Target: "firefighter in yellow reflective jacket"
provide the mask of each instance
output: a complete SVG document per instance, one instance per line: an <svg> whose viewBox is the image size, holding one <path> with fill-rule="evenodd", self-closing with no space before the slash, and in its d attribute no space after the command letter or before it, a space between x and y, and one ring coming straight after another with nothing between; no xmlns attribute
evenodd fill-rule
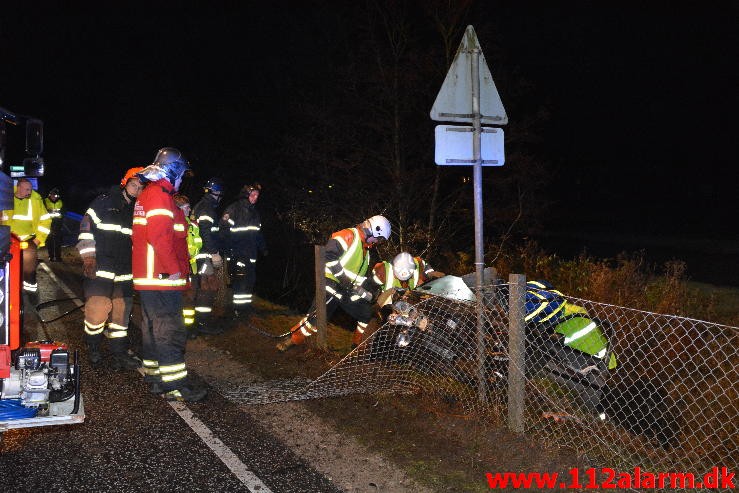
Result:
<svg viewBox="0 0 739 493"><path fill-rule="evenodd" d="M399 288L408 290L412 290L428 281L428 280L444 276L444 274L436 271L425 261L419 257L413 257L409 252L402 252L395 256L392 262L384 261L376 264L373 269L373 281L383 292L393 288Z"/></svg>
<svg viewBox="0 0 739 493"><path fill-rule="evenodd" d="M15 190L13 210L3 211L1 224L10 226L12 232L17 235L19 239L26 242L22 245L23 251L22 255L23 271L23 290L28 296L32 304L38 304L38 287L36 279L37 255L37 248L43 246L47 237L50 232L51 218L44 205L42 197L32 188L32 184L27 178L20 178L17 183Z"/></svg>
<svg viewBox="0 0 739 493"><path fill-rule="evenodd" d="M196 316L195 303L195 297L197 290L197 265L196 258L202 247L203 242L200 234L200 230L197 224L191 216L191 209L190 202L187 196L181 194L177 194L173 197L176 205L183 211L187 224L187 242L189 259L191 270L192 282L189 290L184 293L183 298L183 315L185 326L187 330L189 338L193 339L197 337L197 331L195 327Z"/></svg>
<svg viewBox="0 0 739 493"><path fill-rule="evenodd" d="M63 223L63 213L62 215L63 202L58 188L53 188L44 200L44 204L50 216L51 220L50 233L47 238L46 245L50 262L62 262L61 251L63 231L62 229Z"/></svg>
<svg viewBox="0 0 739 493"><path fill-rule="evenodd" d="M362 286L367 279L365 275L369 269L369 249L379 242L387 240L390 236L391 228L389 221L384 216L376 215L353 227L333 233L325 247L326 268L326 311L328 320L339 307L357 320L355 334L362 335L372 316L372 293ZM276 346L278 350L285 351L294 345L304 344L305 339L317 331L316 325L315 300L309 313L290 329L291 337Z"/></svg>
<svg viewBox="0 0 739 493"><path fill-rule="evenodd" d="M559 336L563 345L602 361L608 354L607 369L614 369L617 365L616 356L612 353L608 353L609 343L608 338L598 321L590 318L585 308L568 301L562 293L554 288L547 281L528 281L526 285L525 312L525 321L533 331L546 335L552 331Z"/></svg>

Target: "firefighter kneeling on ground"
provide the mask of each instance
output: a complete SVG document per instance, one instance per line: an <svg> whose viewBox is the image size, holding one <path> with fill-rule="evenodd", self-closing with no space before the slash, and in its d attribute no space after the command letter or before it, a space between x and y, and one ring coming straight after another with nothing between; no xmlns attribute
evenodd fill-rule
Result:
<svg viewBox="0 0 739 493"><path fill-rule="evenodd" d="M357 320L354 339L360 341L373 313L372 303L373 294L363 287L369 266L369 249L381 242L389 239L391 231L390 223L384 216L376 215L353 227L333 233L325 247L326 268L325 272L326 282L326 312L328 321L339 306L340 308ZM291 337L277 345L278 350L284 352L294 345L305 344L305 339L316 332L315 299L309 313L290 329Z"/></svg>
<svg viewBox="0 0 739 493"><path fill-rule="evenodd" d="M134 369L140 367L140 362L129 354L128 326L133 303L133 291L131 261L131 236L134 201L144 188L136 174L144 168L130 168L119 184L93 200L81 221L77 247L84 264L83 272L84 278L83 286L86 300L84 308L84 337L88 351L88 358L91 365L96 366L102 362L101 343L104 335L108 340L113 359L111 365L113 369Z"/></svg>

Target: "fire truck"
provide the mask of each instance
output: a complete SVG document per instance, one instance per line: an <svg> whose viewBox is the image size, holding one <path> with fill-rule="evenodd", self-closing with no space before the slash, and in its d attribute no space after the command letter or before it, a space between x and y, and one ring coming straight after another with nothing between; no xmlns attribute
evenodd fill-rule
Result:
<svg viewBox="0 0 739 493"><path fill-rule="evenodd" d="M24 316L22 286L22 250L29 245L11 232L10 226L0 225L0 436L8 429L79 423L85 418L80 387L80 372L77 352L71 353L66 343L48 340L24 342ZM44 174L43 147L43 121L0 108L0 210L12 210L14 206L14 178L27 177L34 183ZM25 153L22 143L25 134Z"/></svg>

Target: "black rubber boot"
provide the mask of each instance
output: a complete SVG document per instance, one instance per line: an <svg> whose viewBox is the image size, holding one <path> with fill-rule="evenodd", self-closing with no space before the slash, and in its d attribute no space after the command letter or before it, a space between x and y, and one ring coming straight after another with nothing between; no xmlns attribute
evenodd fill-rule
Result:
<svg viewBox="0 0 739 493"><path fill-rule="evenodd" d="M208 392L206 388L202 388L182 387L182 388L166 392L164 395L165 400L170 401L195 402L202 401L206 397Z"/></svg>
<svg viewBox="0 0 739 493"><path fill-rule="evenodd" d="M204 322L197 322L197 333L205 335L218 335L223 333L224 329L221 327L216 327L212 325L208 324Z"/></svg>
<svg viewBox="0 0 739 493"><path fill-rule="evenodd" d="M199 332L198 327L199 326L195 324L191 324L186 326L187 335L189 340L196 339L198 336Z"/></svg>
<svg viewBox="0 0 739 493"><path fill-rule="evenodd" d="M98 367L101 364L103 357L100 344L102 337L101 335L94 335L84 334L84 340L87 347L87 355L90 365L94 368Z"/></svg>
<svg viewBox="0 0 739 493"><path fill-rule="evenodd" d="M141 362L135 357L131 356L127 353L118 353L113 355L111 360L110 367L114 370L133 370L138 368L141 366Z"/></svg>
<svg viewBox="0 0 739 493"><path fill-rule="evenodd" d="M92 367L96 368L99 367L102 361L102 354L100 350L100 345L88 345L88 360Z"/></svg>
<svg viewBox="0 0 739 493"><path fill-rule="evenodd" d="M160 375L144 375L143 379L144 383L149 385L149 392L153 394L163 394L165 391L163 387L162 381Z"/></svg>

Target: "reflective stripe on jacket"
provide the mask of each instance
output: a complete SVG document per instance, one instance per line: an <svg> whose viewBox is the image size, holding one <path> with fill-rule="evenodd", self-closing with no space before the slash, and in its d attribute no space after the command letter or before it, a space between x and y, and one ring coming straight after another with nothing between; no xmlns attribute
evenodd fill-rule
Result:
<svg viewBox="0 0 739 493"><path fill-rule="evenodd" d="M62 218L62 211L63 203L61 199L56 201L57 202L53 202L48 198L44 198L44 204L52 220L54 219L58 219Z"/></svg>
<svg viewBox="0 0 739 493"><path fill-rule="evenodd" d="M133 253L132 265L135 290L186 290L190 268L187 244L187 224L183 211L176 206L172 197L173 187L165 178L149 184L139 196L134 209L132 232ZM168 275L180 273L180 279L175 280L167 279Z"/></svg>
<svg viewBox="0 0 739 493"><path fill-rule="evenodd" d="M132 228L133 202L126 201L123 190L117 185L113 185L108 192L100 195L93 200L80 222L80 231L76 247L82 258L96 257L97 276L118 280L125 280L130 281L132 277L131 262L131 238Z"/></svg>
<svg viewBox="0 0 739 493"><path fill-rule="evenodd" d="M14 210L3 211L1 220L2 224L10 226L12 232L16 234L21 240L25 240L34 235L40 246L44 246L46 238L50 232L51 218L43 202L43 198L34 190L28 198L24 199L19 199L14 196Z"/></svg>
<svg viewBox="0 0 739 493"><path fill-rule="evenodd" d="M369 258L369 252L364 242L365 238L364 234L360 228L352 227L333 233L325 247L326 257L326 265L325 274L327 278L345 284L360 286L366 279L365 275L368 270Z"/></svg>
<svg viewBox="0 0 739 493"><path fill-rule="evenodd" d="M200 235L200 230L197 224L193 222L188 218L186 217L188 227L187 230L187 242L190 266L193 274L197 272L196 258L202 247L203 241Z"/></svg>
<svg viewBox="0 0 739 493"><path fill-rule="evenodd" d="M415 269L412 277L408 279L405 284L396 277L394 273L392 263L385 261L376 264L373 269L373 279L374 283L381 287L383 291L393 288L402 288L412 290L428 281L428 274L434 271L424 260L419 257L414 257Z"/></svg>
<svg viewBox="0 0 739 493"><path fill-rule="evenodd" d="M261 229L261 217L255 205L250 203L248 198L241 198L226 208L221 218L220 225L221 245L225 252L230 252L234 257L255 262L258 254L266 252L266 244Z"/></svg>
<svg viewBox="0 0 739 493"><path fill-rule="evenodd" d="M217 213L217 201L209 194L205 194L201 200L192 208L192 212L200 232L200 236L202 240L202 247L198 258L209 258L220 250L219 227L219 217Z"/></svg>

